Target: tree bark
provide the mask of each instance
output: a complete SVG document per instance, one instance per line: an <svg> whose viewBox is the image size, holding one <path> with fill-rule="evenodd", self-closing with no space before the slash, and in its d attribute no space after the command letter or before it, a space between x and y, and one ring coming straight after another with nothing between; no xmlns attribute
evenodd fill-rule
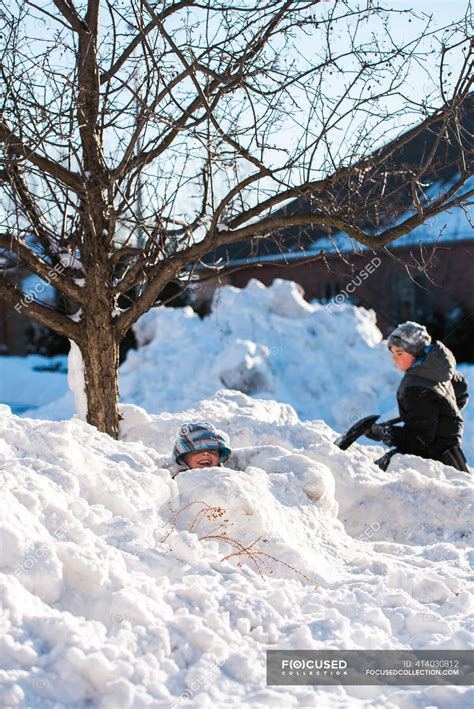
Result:
<svg viewBox="0 0 474 709"><path fill-rule="evenodd" d="M89 314L86 319L84 337L80 345L84 363L85 386L88 414L86 420L100 431L108 434L114 438L118 438L119 418L118 399L119 395L118 386L119 344L108 312Z"/></svg>
<svg viewBox="0 0 474 709"><path fill-rule="evenodd" d="M84 363L84 376L87 401L87 422L114 438L118 438L119 418L118 399L119 395L118 386L119 349L120 337L115 317L116 299L112 286L112 273L107 251L100 239L94 241L90 232L88 236L88 263L85 263L87 297L84 306L84 314L81 323L81 339L78 343L81 350ZM100 213L96 219L100 226Z"/></svg>

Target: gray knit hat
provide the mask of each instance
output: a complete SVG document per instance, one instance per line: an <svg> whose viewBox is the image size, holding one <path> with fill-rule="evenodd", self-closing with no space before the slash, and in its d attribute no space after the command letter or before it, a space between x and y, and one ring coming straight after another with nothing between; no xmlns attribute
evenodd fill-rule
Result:
<svg viewBox="0 0 474 709"><path fill-rule="evenodd" d="M394 346L402 349L406 352L416 357L420 355L424 348L431 343L431 338L425 326L415 322L409 321L398 325L396 329L391 333L387 339L387 345L389 349Z"/></svg>

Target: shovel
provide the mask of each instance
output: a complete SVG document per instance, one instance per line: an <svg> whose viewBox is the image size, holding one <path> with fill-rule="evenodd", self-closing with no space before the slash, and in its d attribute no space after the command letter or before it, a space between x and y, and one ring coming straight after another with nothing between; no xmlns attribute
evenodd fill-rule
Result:
<svg viewBox="0 0 474 709"><path fill-rule="evenodd" d="M338 437L334 442L340 449L345 450L351 446L357 439L368 432L371 427L380 417L380 415L373 415L362 418L349 428L347 432ZM385 422L380 425L391 425L399 422L403 419L399 417Z"/></svg>

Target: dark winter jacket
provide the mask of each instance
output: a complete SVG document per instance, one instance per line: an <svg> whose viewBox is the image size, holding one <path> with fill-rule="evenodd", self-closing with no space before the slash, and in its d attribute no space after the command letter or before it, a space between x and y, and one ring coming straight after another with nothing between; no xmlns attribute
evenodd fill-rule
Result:
<svg viewBox="0 0 474 709"><path fill-rule="evenodd" d="M401 427L395 426L391 428L391 441L400 452L413 454L432 459L440 459L443 452L453 446L460 446L463 430L463 420L459 410L466 404L468 398L467 384L463 376L455 370L456 362L452 353L439 341L426 346L422 354L406 372L397 393L400 416L405 425Z"/></svg>

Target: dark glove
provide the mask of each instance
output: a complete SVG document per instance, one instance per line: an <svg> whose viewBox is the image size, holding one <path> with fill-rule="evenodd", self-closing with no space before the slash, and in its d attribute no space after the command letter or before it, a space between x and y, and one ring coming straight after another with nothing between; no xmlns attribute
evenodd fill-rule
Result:
<svg viewBox="0 0 474 709"><path fill-rule="evenodd" d="M370 428L365 435L369 438L376 441L381 441L387 445L392 445L392 428L390 425L380 424L373 424Z"/></svg>

